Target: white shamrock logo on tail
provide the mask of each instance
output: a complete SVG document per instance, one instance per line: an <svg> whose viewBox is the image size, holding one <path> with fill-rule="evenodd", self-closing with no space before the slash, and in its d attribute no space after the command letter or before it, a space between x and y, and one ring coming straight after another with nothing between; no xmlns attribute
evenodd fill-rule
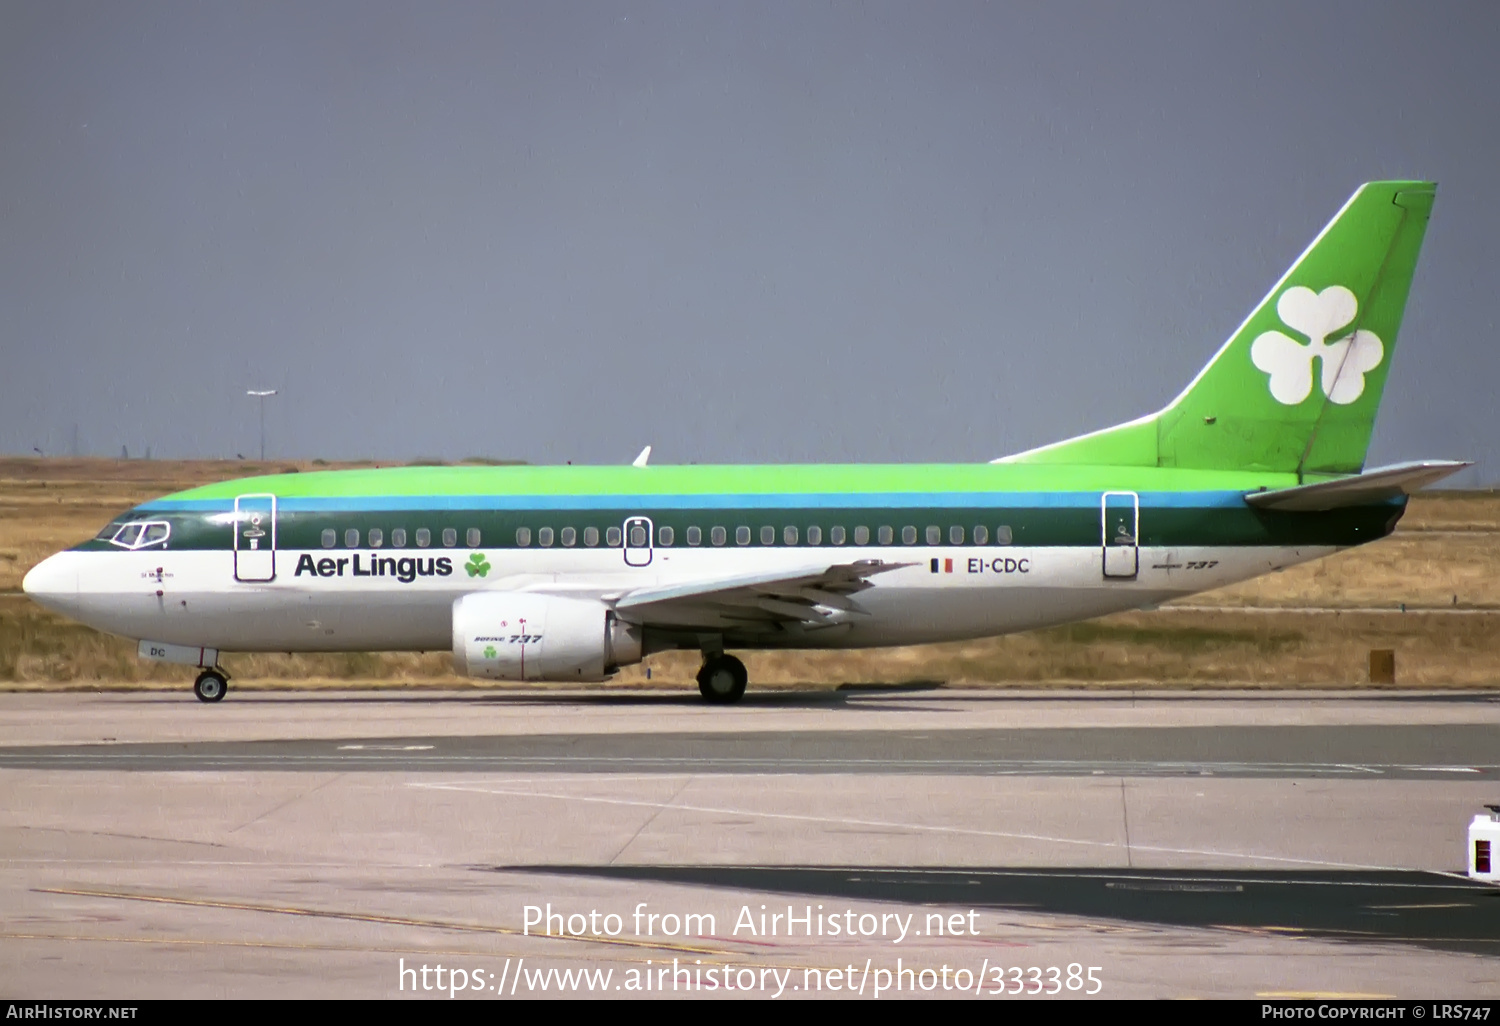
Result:
<svg viewBox="0 0 1500 1026"><path fill-rule="evenodd" d="M1320 384L1325 395L1335 404L1346 405L1358 400L1364 389L1364 375L1378 367L1383 358L1383 342L1372 332L1359 329L1333 342L1326 341L1329 335L1353 322L1358 312L1358 302L1352 291L1336 284L1316 293L1302 285L1287 289L1277 302L1277 312L1284 323L1310 340L1306 346L1281 331L1266 331L1255 339L1250 350L1253 364L1270 376L1269 387L1273 398L1285 405L1297 405L1306 399L1312 391L1312 365L1315 358L1321 360Z"/></svg>

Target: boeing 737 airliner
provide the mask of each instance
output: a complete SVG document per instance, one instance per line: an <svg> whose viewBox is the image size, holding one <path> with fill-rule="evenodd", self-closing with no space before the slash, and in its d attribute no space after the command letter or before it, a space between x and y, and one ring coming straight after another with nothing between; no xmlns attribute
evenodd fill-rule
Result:
<svg viewBox="0 0 1500 1026"><path fill-rule="evenodd" d="M248 478L189 490L138 506L106 526L96 538L45 560L26 575L23 589L39 603L107 632L139 640L141 657L199 666L194 692L206 702L226 694L223 652L451 649L458 673L493 680L598 681L663 649L701 650L700 691L709 702L734 702L747 687L746 667L730 650L888 646L993 636L1139 608L1253 577L1389 535L1411 492L1468 464L1433 460L1364 472L1365 456L1435 191L1432 183L1391 181L1363 185L1181 394L1155 415L985 464L784 466L455 467L334 471Z"/></svg>

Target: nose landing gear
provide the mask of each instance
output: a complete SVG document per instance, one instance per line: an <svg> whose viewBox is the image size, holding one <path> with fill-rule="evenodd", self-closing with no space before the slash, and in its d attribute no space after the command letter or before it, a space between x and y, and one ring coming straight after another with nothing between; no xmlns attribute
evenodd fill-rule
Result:
<svg viewBox="0 0 1500 1026"><path fill-rule="evenodd" d="M222 700L227 691L228 683L227 675L216 669L207 669L198 675L193 686L194 693L201 702L216 702Z"/></svg>
<svg viewBox="0 0 1500 1026"><path fill-rule="evenodd" d="M720 653L707 656L697 676L700 692L705 701L712 704L731 704L740 700L746 689L748 678L747 670L740 660L730 655Z"/></svg>

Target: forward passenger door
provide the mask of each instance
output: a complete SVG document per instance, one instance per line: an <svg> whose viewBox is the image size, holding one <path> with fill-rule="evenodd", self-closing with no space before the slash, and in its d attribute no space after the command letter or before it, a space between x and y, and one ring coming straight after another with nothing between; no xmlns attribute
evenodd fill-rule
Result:
<svg viewBox="0 0 1500 1026"><path fill-rule="evenodd" d="M234 575L236 580L244 582L268 582L276 579L276 495L267 493L239 495L234 504Z"/></svg>

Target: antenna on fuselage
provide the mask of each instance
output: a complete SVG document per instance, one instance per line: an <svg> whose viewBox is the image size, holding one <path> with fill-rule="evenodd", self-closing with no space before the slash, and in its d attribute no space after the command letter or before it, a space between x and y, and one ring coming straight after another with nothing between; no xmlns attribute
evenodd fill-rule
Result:
<svg viewBox="0 0 1500 1026"><path fill-rule="evenodd" d="M652 447L647 444L633 462L631 466L638 467L646 467L651 453Z"/></svg>

